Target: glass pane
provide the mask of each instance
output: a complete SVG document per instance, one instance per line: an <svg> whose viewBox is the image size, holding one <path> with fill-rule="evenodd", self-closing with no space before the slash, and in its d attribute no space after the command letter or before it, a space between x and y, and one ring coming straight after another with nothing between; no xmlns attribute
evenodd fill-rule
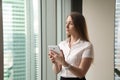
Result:
<svg viewBox="0 0 120 80"><path fill-rule="evenodd" d="M38 43L39 43L39 39L38 37L39 31L38 26L39 28L38 22L38 5L34 5L34 2L36 2L39 0L33 0L33 3L32 0L2 0L3 19L3 27L4 45L4 80L40 80L38 74L41 71L37 68L39 68L39 57L40 57L38 53L40 53ZM36 8L37 10L35 10Z"/></svg>
<svg viewBox="0 0 120 80"><path fill-rule="evenodd" d="M118 0L116 0L116 5L115 18L115 62L114 60L115 64L115 80L120 80L120 1Z"/></svg>

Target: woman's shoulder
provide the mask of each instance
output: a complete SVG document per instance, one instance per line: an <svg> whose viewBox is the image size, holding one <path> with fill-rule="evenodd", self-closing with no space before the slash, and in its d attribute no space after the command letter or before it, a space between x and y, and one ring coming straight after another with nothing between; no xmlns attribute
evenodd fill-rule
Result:
<svg viewBox="0 0 120 80"><path fill-rule="evenodd" d="M89 41L83 41L83 44L85 48L89 47L93 47L93 44Z"/></svg>

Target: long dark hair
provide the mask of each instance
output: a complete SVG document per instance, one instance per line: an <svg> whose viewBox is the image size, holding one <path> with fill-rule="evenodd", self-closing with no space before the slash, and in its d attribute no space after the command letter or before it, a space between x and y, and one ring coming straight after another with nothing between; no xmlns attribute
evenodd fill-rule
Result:
<svg viewBox="0 0 120 80"><path fill-rule="evenodd" d="M87 41L89 41L89 39L88 35L86 22L84 16L78 12L71 12L70 16L71 16L74 26L80 37L80 39Z"/></svg>

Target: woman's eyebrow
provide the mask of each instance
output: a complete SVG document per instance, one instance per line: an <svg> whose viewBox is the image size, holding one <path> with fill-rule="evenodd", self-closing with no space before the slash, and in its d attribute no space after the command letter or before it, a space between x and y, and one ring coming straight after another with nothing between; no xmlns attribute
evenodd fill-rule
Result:
<svg viewBox="0 0 120 80"><path fill-rule="evenodd" d="M72 22L70 19L69 21L65 21L68 22Z"/></svg>

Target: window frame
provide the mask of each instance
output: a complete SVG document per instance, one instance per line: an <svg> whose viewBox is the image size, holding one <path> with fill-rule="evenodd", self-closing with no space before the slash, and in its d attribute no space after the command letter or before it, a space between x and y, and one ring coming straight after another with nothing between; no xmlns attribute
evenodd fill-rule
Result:
<svg viewBox="0 0 120 80"><path fill-rule="evenodd" d="M120 77L119 73L120 75L119 71L120 71L119 65L120 67L119 62L120 64L120 58L119 60L120 54L119 55L120 51L120 43L119 45L120 41L119 42L120 38L120 31L119 33L120 29L120 14L119 16L120 10L120 1L116 0L115 5L115 31L114 36L115 34L114 41L114 78L115 80L119 80L120 79L119 75ZM119 5L119 6L118 7L118 5Z"/></svg>
<svg viewBox="0 0 120 80"><path fill-rule="evenodd" d="M2 0L0 0L0 4L1 2L0 7L0 35L1 33L0 38L0 79L3 80L4 77L3 76L4 72L3 69L4 71L3 66L3 28L2 15Z"/></svg>

